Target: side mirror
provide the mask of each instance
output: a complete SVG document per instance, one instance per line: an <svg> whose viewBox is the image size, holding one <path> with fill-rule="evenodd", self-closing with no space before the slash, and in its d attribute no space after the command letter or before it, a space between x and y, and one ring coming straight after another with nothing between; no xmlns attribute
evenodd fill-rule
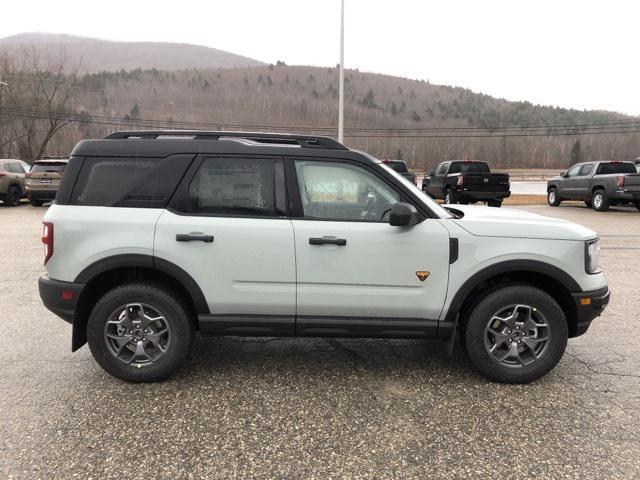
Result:
<svg viewBox="0 0 640 480"><path fill-rule="evenodd" d="M435 169L432 169L428 171L426 175L430 177L432 177L434 175Z"/></svg>
<svg viewBox="0 0 640 480"><path fill-rule="evenodd" d="M401 202L399 202L394 204L391 210L389 222L391 226L400 226L409 227L418 223L418 214L416 209L413 205Z"/></svg>
<svg viewBox="0 0 640 480"><path fill-rule="evenodd" d="M560 173L560 176L564 178L567 177L567 173L563 171L563 172Z"/></svg>

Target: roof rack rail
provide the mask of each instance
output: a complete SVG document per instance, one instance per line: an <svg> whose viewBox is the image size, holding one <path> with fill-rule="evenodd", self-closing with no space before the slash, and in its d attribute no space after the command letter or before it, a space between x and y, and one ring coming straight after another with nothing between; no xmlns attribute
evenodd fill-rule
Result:
<svg viewBox="0 0 640 480"><path fill-rule="evenodd" d="M216 140L228 138L234 138L243 139L266 145L298 145L303 148L318 148L347 150L347 147L329 137L278 133L265 133L222 131L180 130L154 130L150 131L117 131L106 136L105 139L154 139L170 137L180 137L192 139L212 140Z"/></svg>

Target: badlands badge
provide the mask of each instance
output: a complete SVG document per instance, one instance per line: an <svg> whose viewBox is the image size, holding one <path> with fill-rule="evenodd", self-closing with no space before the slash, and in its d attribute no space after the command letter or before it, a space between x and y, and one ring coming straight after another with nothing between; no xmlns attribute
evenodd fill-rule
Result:
<svg viewBox="0 0 640 480"><path fill-rule="evenodd" d="M424 282L429 276L430 274L430 272L426 271L416 271L416 274L420 281Z"/></svg>

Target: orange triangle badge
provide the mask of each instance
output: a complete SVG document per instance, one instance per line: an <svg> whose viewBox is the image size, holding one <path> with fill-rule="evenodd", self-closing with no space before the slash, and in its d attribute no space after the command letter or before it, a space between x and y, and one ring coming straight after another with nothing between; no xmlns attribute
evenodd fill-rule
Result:
<svg viewBox="0 0 640 480"><path fill-rule="evenodd" d="M430 273L429 271L416 271L416 274L420 281L424 281L423 282L429 277Z"/></svg>

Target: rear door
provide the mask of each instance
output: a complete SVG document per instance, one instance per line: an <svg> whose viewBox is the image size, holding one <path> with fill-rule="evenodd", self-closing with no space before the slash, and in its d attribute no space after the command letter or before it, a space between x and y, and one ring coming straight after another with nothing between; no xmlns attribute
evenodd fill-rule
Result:
<svg viewBox="0 0 640 480"><path fill-rule="evenodd" d="M250 156L211 156L198 158L185 176L170 208L161 215L156 227L153 256L172 262L187 272L202 289L212 316L205 320L209 333L293 334L295 315L295 268L293 227L286 210L283 161L276 157ZM203 329L203 318L199 323Z"/></svg>
<svg viewBox="0 0 640 480"><path fill-rule="evenodd" d="M436 219L426 219L411 228L393 227L387 222L391 206L404 198L401 192L387 182L373 169L357 163L339 160L295 160L295 187L292 195L300 202L301 216L293 219L297 273L297 335L358 335L397 334L410 328L423 333L436 326L444 302L448 280L449 256L449 233Z"/></svg>

